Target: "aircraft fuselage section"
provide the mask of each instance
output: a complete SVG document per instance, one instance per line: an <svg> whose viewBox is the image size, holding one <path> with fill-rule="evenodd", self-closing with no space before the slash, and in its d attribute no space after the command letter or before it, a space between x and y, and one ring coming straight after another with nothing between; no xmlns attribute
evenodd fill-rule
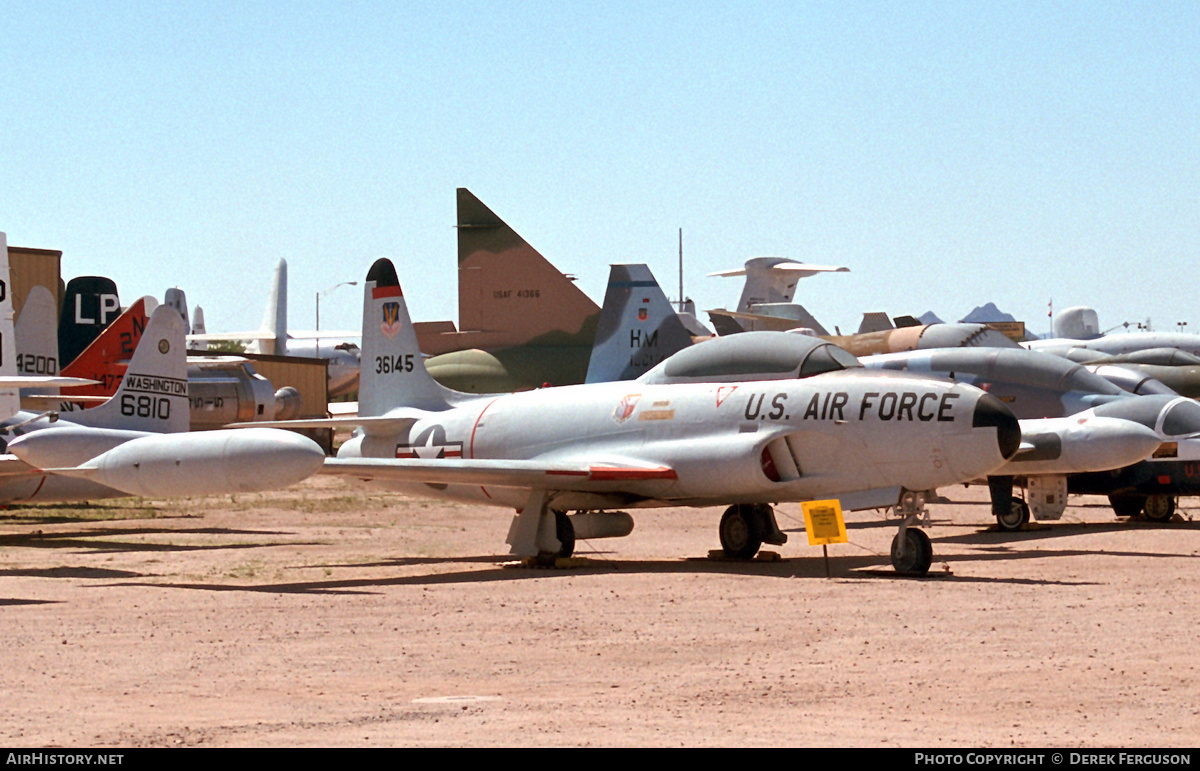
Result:
<svg viewBox="0 0 1200 771"><path fill-rule="evenodd" d="M1004 462L995 425L976 425L976 407L985 394L969 386L915 378L890 378L858 373L834 373L802 380L656 385L634 382L555 388L477 399L415 421L405 433L358 435L339 450L339 457L509 459L674 470L674 478L598 481L588 490L626 500L625 505L668 505L813 499L852 491L891 487L926 489L980 475ZM390 483L389 487L423 494L521 506L529 488L414 485Z"/></svg>

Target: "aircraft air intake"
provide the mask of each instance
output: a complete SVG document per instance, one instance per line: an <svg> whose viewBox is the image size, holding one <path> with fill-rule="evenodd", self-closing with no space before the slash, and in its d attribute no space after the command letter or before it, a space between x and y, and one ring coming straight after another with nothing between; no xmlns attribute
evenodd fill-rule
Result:
<svg viewBox="0 0 1200 771"><path fill-rule="evenodd" d="M972 427L996 426L997 430L997 437L1000 453L1006 460L1011 459L1016 453L1021 443L1021 431L1018 419L998 398L990 394L984 394L975 405L972 421Z"/></svg>

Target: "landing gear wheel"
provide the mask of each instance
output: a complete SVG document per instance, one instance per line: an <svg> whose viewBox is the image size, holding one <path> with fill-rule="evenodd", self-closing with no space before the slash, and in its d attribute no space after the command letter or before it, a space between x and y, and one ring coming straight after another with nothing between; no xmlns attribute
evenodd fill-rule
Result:
<svg viewBox="0 0 1200 771"><path fill-rule="evenodd" d="M569 518L565 512L559 511L554 511L556 530L556 536L561 543L561 547L554 557L563 558L570 557L573 553L575 546L575 533L574 528Z"/></svg>
<svg viewBox="0 0 1200 771"><path fill-rule="evenodd" d="M721 544L726 556L737 559L750 559L757 553L762 543L760 520L752 505L735 505L729 507L724 513L719 526L719 535Z"/></svg>
<svg viewBox="0 0 1200 771"><path fill-rule="evenodd" d="M1111 506L1118 517L1134 517L1142 513L1143 508L1147 501L1147 496L1131 495L1109 495L1109 501Z"/></svg>
<svg viewBox="0 0 1200 771"><path fill-rule="evenodd" d="M1151 495L1146 499L1143 509L1143 513L1146 519L1156 522L1167 522L1174 516L1176 504L1174 496L1168 495L1157 494Z"/></svg>
<svg viewBox="0 0 1200 771"><path fill-rule="evenodd" d="M907 575L926 575L931 565L933 552L931 542L927 534L922 530L915 528L906 528L903 534L904 538L902 542L900 532L894 537L891 548L891 559L894 569L899 573Z"/></svg>
<svg viewBox="0 0 1200 771"><path fill-rule="evenodd" d="M997 514L996 518L999 529L1003 531L1012 532L1020 530L1030 519L1030 510L1028 504L1020 498L1012 497L1009 510L1003 514Z"/></svg>

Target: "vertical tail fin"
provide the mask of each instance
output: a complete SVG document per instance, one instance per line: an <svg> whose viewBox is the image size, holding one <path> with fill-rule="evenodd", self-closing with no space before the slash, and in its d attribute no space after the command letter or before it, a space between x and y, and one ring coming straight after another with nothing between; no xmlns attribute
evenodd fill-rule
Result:
<svg viewBox="0 0 1200 771"><path fill-rule="evenodd" d="M9 268L9 260L6 234L0 231L0 375L13 376L17 374L15 337ZM2 388L0 392L0 421L18 413L20 408L18 390L14 388Z"/></svg>
<svg viewBox="0 0 1200 771"><path fill-rule="evenodd" d="M189 318L186 296L184 290L177 287L171 287L166 290L162 304L172 308L181 315L184 321L185 334L192 334L193 330Z"/></svg>
<svg viewBox="0 0 1200 771"><path fill-rule="evenodd" d="M120 315L120 303L115 282L111 278L92 276L84 276L70 279L63 294L58 329L58 345L60 370L73 361L103 330L114 319Z"/></svg>
<svg viewBox="0 0 1200 771"><path fill-rule="evenodd" d="M286 352L287 329L287 264L285 259L280 259L275 270L270 294L260 331L271 334L272 338L256 340L248 349L254 352L266 354L282 355Z"/></svg>
<svg viewBox="0 0 1200 771"><path fill-rule="evenodd" d="M457 197L460 333L473 333L481 339L472 346L490 350L497 346L517 345L551 333L573 336L588 335L583 345L590 344L599 309L579 288L468 190L459 187Z"/></svg>
<svg viewBox="0 0 1200 771"><path fill-rule="evenodd" d="M202 335L207 333L202 306L196 305L192 317L192 329L194 334ZM192 350L204 351L208 349L208 341L197 341L190 345Z"/></svg>
<svg viewBox="0 0 1200 771"><path fill-rule="evenodd" d="M72 414L71 421L83 425L164 433L188 431L190 421L184 324L182 317L171 308L160 305L152 313L119 387L111 399L89 410Z"/></svg>
<svg viewBox="0 0 1200 771"><path fill-rule="evenodd" d="M429 410L442 410L448 407L448 397L452 392L438 384L426 370L394 266L388 258L380 258L370 268L365 281L358 415L363 416L380 416L397 407L413 407Z"/></svg>
<svg viewBox="0 0 1200 771"><path fill-rule="evenodd" d="M668 356L692 344L691 336L680 321L648 267L644 264L611 266L609 282L599 320L596 338L588 368L586 382L591 383L635 379L655 366Z"/></svg>
<svg viewBox="0 0 1200 771"><path fill-rule="evenodd" d="M63 369L64 376L92 379L98 381L93 385L65 388L60 391L65 400L79 396L98 396L111 397L116 391L147 327L149 317L156 305L155 298L147 296L137 300L111 324L72 362Z"/></svg>

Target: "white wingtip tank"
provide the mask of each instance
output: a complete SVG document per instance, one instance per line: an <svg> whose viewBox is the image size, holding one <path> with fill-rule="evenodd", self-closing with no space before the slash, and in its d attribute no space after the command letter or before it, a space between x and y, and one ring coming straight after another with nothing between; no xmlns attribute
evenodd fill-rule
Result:
<svg viewBox="0 0 1200 771"><path fill-rule="evenodd" d="M443 410L449 407L448 397L451 392L436 382L426 370L394 266L388 258L380 258L370 267L364 287L364 309L362 333L362 353L359 390L359 416L380 416L397 407L411 407L427 410Z"/></svg>

